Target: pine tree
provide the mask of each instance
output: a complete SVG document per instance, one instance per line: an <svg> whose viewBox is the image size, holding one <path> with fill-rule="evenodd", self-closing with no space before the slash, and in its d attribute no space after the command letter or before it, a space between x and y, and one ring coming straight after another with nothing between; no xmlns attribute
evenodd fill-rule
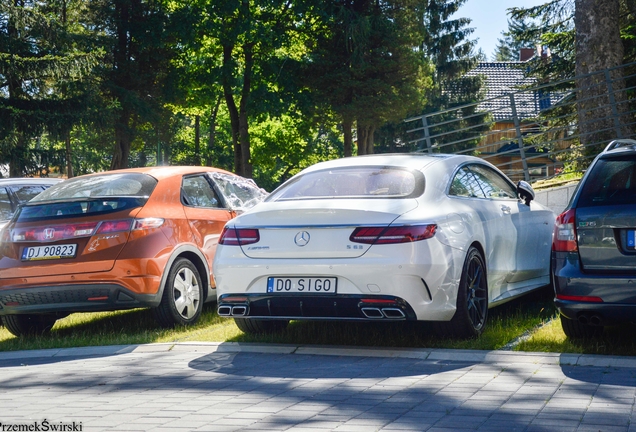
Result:
<svg viewBox="0 0 636 432"><path fill-rule="evenodd" d="M83 117L87 105L86 89L79 85L97 63L101 52L97 50L88 52L80 41L83 36L68 24L67 14L55 14L46 3L22 0L0 3L0 160L10 163L10 176L24 175L26 168L30 163L29 142L46 131L53 136L62 137L68 135L69 129Z"/></svg>

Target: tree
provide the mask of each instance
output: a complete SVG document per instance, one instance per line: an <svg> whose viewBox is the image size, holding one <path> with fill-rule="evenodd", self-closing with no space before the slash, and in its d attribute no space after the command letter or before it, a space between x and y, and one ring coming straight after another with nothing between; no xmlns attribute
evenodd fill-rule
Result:
<svg viewBox="0 0 636 432"><path fill-rule="evenodd" d="M426 96L427 102L422 109L421 114L445 110L477 102L481 96L482 82L481 77L467 76L465 74L477 65L478 55L474 52L475 42L469 38L473 30L469 26L470 18L451 18L467 0L430 0L423 17L427 31L424 41L424 55L434 65L433 84L428 90ZM433 127L429 132L433 135L443 134L443 141L456 143L440 147L441 152L460 152L474 148L479 140L474 133L485 130L485 127L474 127L484 122L484 115L476 114L477 104L471 107L463 108L460 113L456 111L450 111L438 117L436 122L453 121L452 131L445 125ZM473 127L468 133L454 130L469 126ZM462 120L457 122L458 114Z"/></svg>
<svg viewBox="0 0 636 432"><path fill-rule="evenodd" d="M112 126L114 131L113 157L110 165L112 169L128 167L131 154L131 148L140 128L147 124L157 125L163 115L166 93L170 86L170 67L174 52L175 26L180 23L173 23L165 3L160 0L91 0L90 5L90 12L86 17L86 25L101 36L100 40L107 57L101 67L102 87L104 97L112 101L116 112Z"/></svg>
<svg viewBox="0 0 636 432"><path fill-rule="evenodd" d="M0 3L0 157L9 163L11 176L22 176L29 162L29 142L46 131L54 137L66 137L73 125L78 123L83 116L87 106L86 90L79 84L91 71L101 54L99 50L91 52L79 40L83 37L68 22L68 11L63 7L60 14L52 13L47 4L23 0ZM67 2L61 2L65 7Z"/></svg>
<svg viewBox="0 0 636 432"><path fill-rule="evenodd" d="M622 137L622 132L629 136L629 131L634 128L628 126L631 122L626 114L627 109L623 69L616 67L622 65L624 57L624 51L621 39L619 22L616 18L620 10L619 0L576 0L575 17L576 39L576 68L577 108L579 120L580 139L588 154L595 153L612 139ZM623 124L618 130L615 126L615 120ZM614 105L610 104L612 96L615 101ZM615 110L617 118L612 114ZM606 74L598 73L604 70Z"/></svg>
<svg viewBox="0 0 636 432"><path fill-rule="evenodd" d="M327 106L339 115L341 120L344 137L344 154L349 157L353 152L353 125L357 122L358 154L373 153L374 131L388 121L397 121L422 103L424 62L417 49L422 40L423 24L419 19L420 2L407 0L399 1L341 0L324 4L325 13L309 55L307 74L319 105Z"/></svg>
<svg viewBox="0 0 636 432"><path fill-rule="evenodd" d="M508 31L502 31L503 38L499 38L492 58L496 61L518 61L520 52L522 48L534 48L538 41L535 36L537 24L526 19L512 18L508 20Z"/></svg>
<svg viewBox="0 0 636 432"><path fill-rule="evenodd" d="M574 81L577 90L576 123L586 159L590 160L607 141L620 135L627 136L633 133L633 120L625 115L630 103L623 89L634 86L634 82L624 83L621 65L636 59L636 45L632 30L635 22L636 8L632 0L593 1L589 0L553 0L532 8L510 8L511 16L517 19L530 18L538 20L537 29L527 31L526 37L532 37L551 50L552 55L548 61L537 60L531 65L530 74L539 78L542 83L557 82L552 91L572 90ZM610 82L616 103L617 117L612 115L607 82ZM610 69L608 81L603 70ZM617 130L615 119L622 125ZM567 118L562 112L560 118ZM578 80L571 81L576 75Z"/></svg>

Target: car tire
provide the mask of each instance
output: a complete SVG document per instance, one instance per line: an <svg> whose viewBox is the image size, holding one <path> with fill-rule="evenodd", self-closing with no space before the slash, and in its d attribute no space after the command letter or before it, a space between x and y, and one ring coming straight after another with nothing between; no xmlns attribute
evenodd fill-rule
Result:
<svg viewBox="0 0 636 432"><path fill-rule="evenodd" d="M603 334L604 326L593 326L582 323L576 320L568 319L562 315L560 316L561 324L562 328L566 336L570 339L590 339L599 337Z"/></svg>
<svg viewBox="0 0 636 432"><path fill-rule="evenodd" d="M487 322L488 312L488 289L485 262L477 248L471 247L468 251L464 264L457 294L457 305L455 314L451 321L438 323L438 332L445 336L455 338L475 338L482 334Z"/></svg>
<svg viewBox="0 0 636 432"><path fill-rule="evenodd" d="M163 328L172 328L178 325L191 325L197 322L202 312L203 300L203 289L200 275L197 269L192 262L184 258L179 258L173 264L167 277L163 291L161 303L153 311L154 318Z"/></svg>
<svg viewBox="0 0 636 432"><path fill-rule="evenodd" d="M243 332L247 334L268 334L282 332L288 326L289 320L266 320L256 319L234 318L234 320L238 328Z"/></svg>
<svg viewBox="0 0 636 432"><path fill-rule="evenodd" d="M2 323L9 332L18 337L24 336L41 335L48 334L57 320L56 315L42 314L19 314L17 315L10 315L2 316Z"/></svg>

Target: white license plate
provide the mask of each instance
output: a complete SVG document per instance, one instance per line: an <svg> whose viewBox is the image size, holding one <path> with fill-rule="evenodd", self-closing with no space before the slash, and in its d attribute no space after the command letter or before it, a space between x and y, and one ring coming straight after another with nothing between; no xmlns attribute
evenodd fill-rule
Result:
<svg viewBox="0 0 636 432"><path fill-rule="evenodd" d="M77 248L77 244L68 244L66 245L54 245L48 246L26 247L22 253L22 260L30 261L69 258L75 257Z"/></svg>
<svg viewBox="0 0 636 432"><path fill-rule="evenodd" d="M267 283L267 293L299 293L322 294L335 294L337 286L337 278L331 277L269 277Z"/></svg>

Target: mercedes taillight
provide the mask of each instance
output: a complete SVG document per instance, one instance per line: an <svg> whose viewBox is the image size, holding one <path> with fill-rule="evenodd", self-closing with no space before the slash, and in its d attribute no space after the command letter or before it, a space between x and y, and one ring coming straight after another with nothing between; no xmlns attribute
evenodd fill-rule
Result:
<svg viewBox="0 0 636 432"><path fill-rule="evenodd" d="M233 228L224 227L224 228L219 239L219 244L226 245L242 246L257 243L260 241L259 229Z"/></svg>
<svg viewBox="0 0 636 432"><path fill-rule="evenodd" d="M349 240L354 243L373 244L392 244L412 242L428 239L434 236L438 225L432 224L426 225L399 226L391 227L357 227L350 236Z"/></svg>

